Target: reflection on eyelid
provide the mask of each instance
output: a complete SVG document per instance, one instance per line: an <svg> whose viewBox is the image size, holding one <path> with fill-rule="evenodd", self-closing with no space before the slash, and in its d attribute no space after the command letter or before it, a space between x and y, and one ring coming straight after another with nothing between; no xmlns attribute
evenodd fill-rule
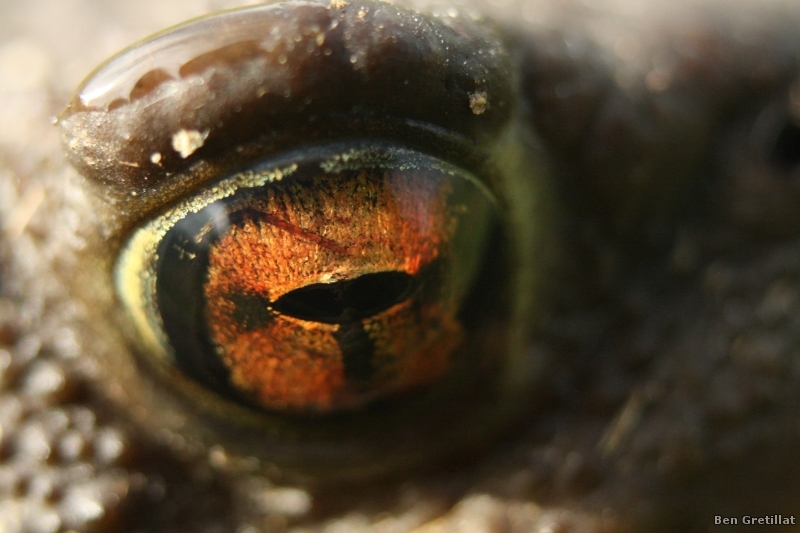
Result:
<svg viewBox="0 0 800 533"><path fill-rule="evenodd" d="M200 20L194 25L163 32L161 38L150 38L146 44L136 46L136 53L123 62L116 62L98 70L93 76L90 83L84 84L78 95L81 106L88 109L106 109L120 106L129 101L140 99L163 83L199 73L215 63L224 63L254 55L270 49L276 39L277 32L271 33L271 43L266 39L260 42L246 40L264 25L258 17L243 18L234 12ZM158 58L159 67L154 66L154 54L157 50Z"/></svg>

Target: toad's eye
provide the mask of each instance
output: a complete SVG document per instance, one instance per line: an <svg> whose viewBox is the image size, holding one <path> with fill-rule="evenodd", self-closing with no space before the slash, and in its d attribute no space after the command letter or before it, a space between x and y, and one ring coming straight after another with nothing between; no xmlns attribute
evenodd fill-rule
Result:
<svg viewBox="0 0 800 533"><path fill-rule="evenodd" d="M213 191L183 201L136 232L123 251L117 269L118 288L124 303L135 312L142 337L153 340L150 349L171 361L187 375L224 396L271 410L322 412L361 408L374 400L435 383L470 363L463 342L476 331L466 332L464 324L473 322L474 309L466 306L490 233L499 219L487 190L474 178L448 169L439 162L409 152L381 151L386 163L376 167L374 148L366 153L348 152L345 166L340 155L322 161L304 154L300 160L250 169L221 181Z"/></svg>
<svg viewBox="0 0 800 533"><path fill-rule="evenodd" d="M114 290L125 315L118 324L138 354L136 368L122 354L108 372L148 414L143 423L185 435L183 440L224 446L228 451L263 458L283 469L348 476L408 466L465 451L498 434L529 407L538 367L527 341L539 275L546 264L546 195L530 132L514 111L517 99L511 60L491 27L457 15L428 17L381 2L335 2L329 5L307 2L279 4L223 13L180 26L139 44L103 65L83 84L59 121L71 162L86 176L102 236L90 251L108 260L91 263Z"/></svg>

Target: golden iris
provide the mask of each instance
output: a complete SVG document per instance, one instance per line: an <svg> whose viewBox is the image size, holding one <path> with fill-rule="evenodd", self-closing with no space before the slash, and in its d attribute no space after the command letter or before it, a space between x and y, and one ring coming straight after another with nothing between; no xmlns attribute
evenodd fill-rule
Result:
<svg viewBox="0 0 800 533"><path fill-rule="evenodd" d="M488 237L499 220L494 202L485 187L470 175L434 159L407 150L379 148L265 165L230 176L196 197L184 201L138 230L124 249L117 268L117 287L150 348L173 362L187 375L220 393L267 409L318 412L362 407L372 400L430 384L448 375L458 360L455 354L464 341L463 306L478 273Z"/></svg>

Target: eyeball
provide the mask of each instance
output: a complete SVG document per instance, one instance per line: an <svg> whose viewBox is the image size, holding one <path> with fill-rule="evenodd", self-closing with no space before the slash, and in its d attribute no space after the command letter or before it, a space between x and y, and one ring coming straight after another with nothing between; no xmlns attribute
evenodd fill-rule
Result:
<svg viewBox="0 0 800 533"><path fill-rule="evenodd" d="M371 476L464 455L503 434L532 409L541 363L530 345L539 288L551 260L551 202L535 138L517 110L516 70L492 25L457 15L426 16L378 1L264 4L214 15L168 30L132 47L98 68L80 87L59 120L68 158L83 176L99 225L97 242L86 251L100 257L96 274L117 296L107 315L127 338L133 352L106 370L110 386L129 391L146 426L234 456L258 458L275 475L326 480Z"/></svg>
<svg viewBox="0 0 800 533"><path fill-rule="evenodd" d="M365 408L375 401L428 387L459 373L458 366L480 366L464 350L466 340L480 331L464 327L476 310L468 309L469 295L477 277L488 241L501 218L489 190L474 177L433 158L397 148L373 147L339 152L331 148L300 153L229 176L202 194L183 201L136 231L123 250L116 269L117 288L124 305L133 312L140 335L149 341L149 350L219 395L264 410L301 413L324 413Z"/></svg>

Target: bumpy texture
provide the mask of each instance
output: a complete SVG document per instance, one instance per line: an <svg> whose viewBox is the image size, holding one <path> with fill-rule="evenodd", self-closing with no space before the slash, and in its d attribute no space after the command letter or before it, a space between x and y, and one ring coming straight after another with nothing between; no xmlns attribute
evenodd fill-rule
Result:
<svg viewBox="0 0 800 533"><path fill-rule="evenodd" d="M112 531L492 532L708 531L715 516L794 514L800 500L798 444L800 273L797 149L779 150L769 143L792 135L780 117L797 116L797 25L800 13L792 2L653 5L643 0L594 3L501 2L485 12L509 23L533 122L546 147L562 203L563 263L551 285L550 305L537 327L550 385L538 414L508 440L467 462L365 485L332 488L280 486L257 474L257 465L181 441L175 434L142 432L139 421L148 414L125 410L126 391L104 389L99 354L127 349L113 336L86 336L93 311L72 296L71 281L80 274L76 258L92 234L78 175L65 164L51 117L58 113L83 75L109 54L159 28L223 6L220 2L58 2L42 0L0 3L0 443L0 532ZM467 7L442 5L441 12Z"/></svg>

